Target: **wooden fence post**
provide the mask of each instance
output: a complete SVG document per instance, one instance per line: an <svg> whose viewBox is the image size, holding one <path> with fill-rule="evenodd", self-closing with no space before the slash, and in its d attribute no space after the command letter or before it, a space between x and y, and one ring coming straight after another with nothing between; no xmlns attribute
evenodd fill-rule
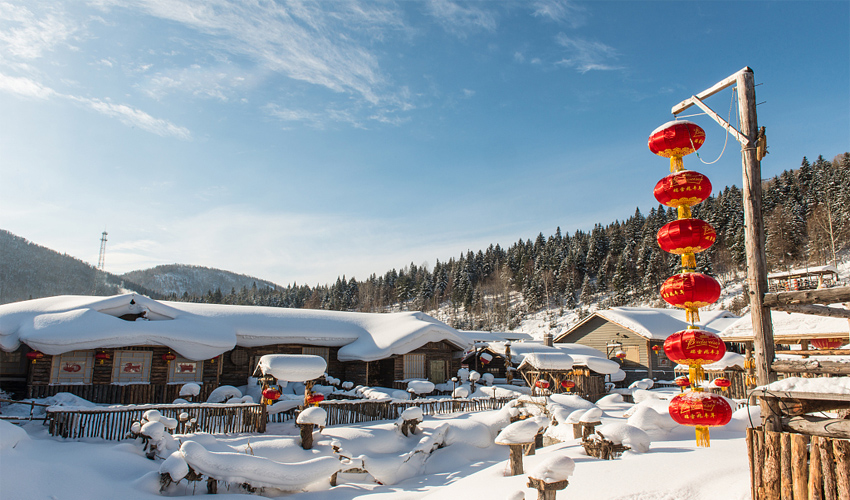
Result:
<svg viewBox="0 0 850 500"><path fill-rule="evenodd" d="M781 483L780 492L782 500L793 500L793 487L792 470L791 447L791 435L785 431L780 434L780 467Z"/></svg>
<svg viewBox="0 0 850 500"><path fill-rule="evenodd" d="M821 467L821 456L818 447L818 443L821 438L817 436L812 436L810 443L809 477L808 486L808 500L823 500L822 493L823 479Z"/></svg>
<svg viewBox="0 0 850 500"><path fill-rule="evenodd" d="M836 494L837 489L836 482L836 473L834 465L834 461L832 439L820 437L818 441L818 446L821 458L822 473L824 482L823 489L823 496L824 500L838 500Z"/></svg>
<svg viewBox="0 0 850 500"><path fill-rule="evenodd" d="M808 478L807 472L808 462L808 437L802 434L791 434L792 459L793 489L793 496L794 500L807 500Z"/></svg>
<svg viewBox="0 0 850 500"><path fill-rule="evenodd" d="M780 472L780 433L767 430L765 433L765 452L764 475L765 498L768 500L780 500L781 475Z"/></svg>
<svg viewBox="0 0 850 500"><path fill-rule="evenodd" d="M838 499L843 500L850 499L850 441L835 439L833 442L835 461L835 472L837 479Z"/></svg>

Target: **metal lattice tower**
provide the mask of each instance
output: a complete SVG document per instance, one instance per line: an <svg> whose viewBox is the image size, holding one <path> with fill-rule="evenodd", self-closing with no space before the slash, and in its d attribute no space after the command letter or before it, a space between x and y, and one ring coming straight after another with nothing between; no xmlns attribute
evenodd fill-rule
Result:
<svg viewBox="0 0 850 500"><path fill-rule="evenodd" d="M105 263L105 252L107 237L108 232L104 231L102 235L99 254L97 269L103 271Z"/></svg>

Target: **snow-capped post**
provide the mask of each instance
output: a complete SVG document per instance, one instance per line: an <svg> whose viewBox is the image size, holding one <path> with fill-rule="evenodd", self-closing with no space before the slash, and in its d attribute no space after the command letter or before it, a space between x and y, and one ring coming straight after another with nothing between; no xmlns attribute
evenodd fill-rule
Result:
<svg viewBox="0 0 850 500"><path fill-rule="evenodd" d="M471 371L469 374L470 388L470 394L474 394L475 392L475 386L476 382L480 379L481 376L479 372L475 371Z"/></svg>
<svg viewBox="0 0 850 500"><path fill-rule="evenodd" d="M568 486L568 477L573 474L575 467L575 463L571 458L560 455L556 455L538 464L534 469L529 472L527 487L538 489L538 500L556 500L556 491L564 489Z"/></svg>
<svg viewBox="0 0 850 500"><path fill-rule="evenodd" d="M327 367L327 363L323 357L312 355L298 355L275 354L271 355L265 355L260 358L257 368L264 377L270 376L280 380L284 380L288 382L305 382L305 409L310 403L312 381L323 376ZM312 446L313 422L304 422L301 426L302 447L309 450ZM263 431L265 430L266 406L263 404ZM268 387L264 380L264 389Z"/></svg>
<svg viewBox="0 0 850 500"><path fill-rule="evenodd" d="M318 426L320 430L325 426L327 418L327 413L323 408L317 407L310 407L301 411L296 418L296 424L300 427L301 445L303 449L308 450L312 448L313 442L313 433L314 427Z"/></svg>
<svg viewBox="0 0 850 500"><path fill-rule="evenodd" d="M396 422L396 425L405 437L416 433L418 424L420 424L423 420L423 413L421 408L415 406L406 409L404 411Z"/></svg>
<svg viewBox="0 0 850 500"><path fill-rule="evenodd" d="M496 445L504 445L509 446L510 453L509 458L510 464L511 476L523 474L523 452L525 447L534 444L535 437L540 428L540 424L534 419L529 418L512 423L505 427L496 437L494 441Z"/></svg>
<svg viewBox="0 0 850 500"><path fill-rule="evenodd" d="M506 377L506 381L507 385L512 385L513 379L513 371L511 349L511 342L506 340L505 345L505 359Z"/></svg>

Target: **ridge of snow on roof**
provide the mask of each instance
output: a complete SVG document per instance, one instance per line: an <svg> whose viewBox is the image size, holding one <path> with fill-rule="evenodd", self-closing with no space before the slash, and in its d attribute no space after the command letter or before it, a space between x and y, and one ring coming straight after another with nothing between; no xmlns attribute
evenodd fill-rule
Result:
<svg viewBox="0 0 850 500"><path fill-rule="evenodd" d="M681 309L626 307L616 307L609 309L596 311L594 314L617 324L651 340L665 340L670 334L683 330L689 325L685 319L685 311ZM700 325L703 330L717 333L739 318L727 310L709 310L700 312Z"/></svg>
<svg viewBox="0 0 850 500"><path fill-rule="evenodd" d="M783 271L767 274L767 279L774 279L793 276L803 276L813 274L826 274L833 273L837 274L838 272L836 267L831 265L826 265L822 266L814 266L806 268L793 269L788 271Z"/></svg>
<svg viewBox="0 0 850 500"><path fill-rule="evenodd" d="M771 311L771 316L774 336L813 336L817 337L832 336L846 338L850 332L850 324L847 319L823 316L810 315L799 313L788 313L780 311ZM721 338L753 337L753 331L751 314L749 312L720 332Z"/></svg>
<svg viewBox="0 0 850 500"><path fill-rule="evenodd" d="M0 305L0 348L9 351L17 349L21 343L51 355L77 350L143 345L164 345L191 359L208 359L238 346L248 347L287 343L296 343L317 346L339 346L338 359L342 361L371 361L409 352L429 342L447 341L463 349L467 342L451 327L423 313L413 312L379 314L350 312L156 301L136 293L109 297L60 296ZM151 320L124 321L117 316L145 311Z"/></svg>

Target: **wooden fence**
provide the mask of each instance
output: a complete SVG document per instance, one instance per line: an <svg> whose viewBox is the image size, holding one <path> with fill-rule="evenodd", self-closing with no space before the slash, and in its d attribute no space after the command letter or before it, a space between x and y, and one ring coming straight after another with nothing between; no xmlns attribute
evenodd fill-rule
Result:
<svg viewBox="0 0 850 500"><path fill-rule="evenodd" d="M297 408L271 415L264 412L261 404L216 404L200 403L185 405L148 405L103 407L79 409L48 408L46 420L51 435L74 439L91 437L109 440L122 440L129 434L133 422L140 421L147 410L156 409L164 416L177 419L179 423L173 433L199 432L222 433L265 432L265 422L280 423L297 418ZM482 411L502 408L511 398L476 398L472 399L424 399L404 401L344 400L323 401L320 405L327 413L327 425L342 425L381 420L395 420L408 408L415 406L421 408L425 415L443 414L464 411ZM179 418L184 412L186 419Z"/></svg>
<svg viewBox="0 0 850 500"><path fill-rule="evenodd" d="M140 421L145 412L152 409L158 410L164 416L177 419L178 423L175 433L197 432L222 433L264 432L265 428L264 412L261 404L216 404L201 403L185 405L148 405L66 409L59 407L46 409L50 435L68 438L82 438L91 437L112 440L122 440L129 434L133 421ZM184 412L186 418L179 418Z"/></svg>
<svg viewBox="0 0 850 500"><path fill-rule="evenodd" d="M137 384L125 385L103 384L88 384L84 385L29 385L27 398L38 399L47 398L61 392L67 392L92 402L100 404L135 404L139 405L149 403L161 404L170 403L178 398L182 384ZM214 388L214 384L202 384L200 394L194 399L198 401L205 401Z"/></svg>
<svg viewBox="0 0 850 500"><path fill-rule="evenodd" d="M753 500L843 500L850 499L850 440L806 435L796 433L767 431L749 428L747 432L747 448L749 456Z"/></svg>

